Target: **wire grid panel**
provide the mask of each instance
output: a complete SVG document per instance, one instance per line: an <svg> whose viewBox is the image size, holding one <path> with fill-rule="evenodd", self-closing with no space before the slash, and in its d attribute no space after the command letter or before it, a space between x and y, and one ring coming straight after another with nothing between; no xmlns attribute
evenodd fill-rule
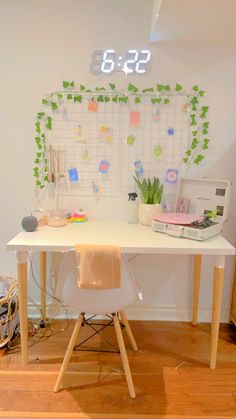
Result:
<svg viewBox="0 0 236 419"><path fill-rule="evenodd" d="M167 169L179 169L182 164L182 158L188 146L189 140L189 113L183 110L189 100L187 95L171 96L171 103L167 105L153 105L150 101L150 97L144 97L141 104L133 105L129 105L128 109L123 108L122 123L122 135L125 140L122 149L122 183L121 187L123 192L127 192L127 189L131 190L133 186L133 176L135 172L135 167L134 163L140 159L144 171L143 176L148 177L157 176L162 182L165 177ZM140 124L136 126L132 126L129 119L130 111L135 111L140 112ZM133 145L127 144L127 139L131 135L136 139Z"/></svg>
<svg viewBox="0 0 236 419"><path fill-rule="evenodd" d="M53 115L53 128L50 134L49 142L53 147L58 163L57 172L67 178L66 194L77 192L82 195L93 195L93 186L98 186L104 196L123 194L132 191L134 187L135 162L140 161L144 171L143 176L148 177L156 176L163 180L167 169L180 169L182 158L188 146L189 140L189 113L182 109L189 101L188 95L173 95L169 105L151 104L149 95L142 95L141 103L135 104L132 96L127 104L111 102L99 103L97 112L92 112L87 109L91 97L84 97L82 103L63 103ZM70 169L77 169L78 175L78 182L69 182L68 173ZM101 165L105 162L105 168Z"/></svg>

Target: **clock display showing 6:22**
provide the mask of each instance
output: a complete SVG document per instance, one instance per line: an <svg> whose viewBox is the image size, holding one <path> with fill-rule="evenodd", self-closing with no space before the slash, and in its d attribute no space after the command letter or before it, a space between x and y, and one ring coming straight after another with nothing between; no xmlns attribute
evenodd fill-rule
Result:
<svg viewBox="0 0 236 419"><path fill-rule="evenodd" d="M92 74L97 75L102 73L106 74L110 74L115 71L122 71L128 74L143 74L147 71L151 56L151 51L144 49L129 49L126 54L123 55L118 53L113 49L109 49L104 51L100 50L96 50L93 52L90 66L90 70Z"/></svg>

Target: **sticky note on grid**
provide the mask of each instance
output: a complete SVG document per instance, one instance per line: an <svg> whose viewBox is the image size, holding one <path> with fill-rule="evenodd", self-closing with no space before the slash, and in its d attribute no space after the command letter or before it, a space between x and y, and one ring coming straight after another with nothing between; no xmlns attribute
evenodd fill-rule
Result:
<svg viewBox="0 0 236 419"><path fill-rule="evenodd" d="M130 111L129 117L129 121L131 126L139 126L140 124L140 112L136 111Z"/></svg>

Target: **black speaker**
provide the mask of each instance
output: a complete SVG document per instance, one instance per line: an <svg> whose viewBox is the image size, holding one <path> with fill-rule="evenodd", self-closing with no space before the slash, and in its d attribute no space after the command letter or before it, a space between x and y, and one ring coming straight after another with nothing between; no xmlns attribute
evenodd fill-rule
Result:
<svg viewBox="0 0 236 419"><path fill-rule="evenodd" d="M32 216L27 216L23 218L22 222L22 226L25 231L30 232L35 231L37 229L38 225L38 219L35 217L31 215Z"/></svg>

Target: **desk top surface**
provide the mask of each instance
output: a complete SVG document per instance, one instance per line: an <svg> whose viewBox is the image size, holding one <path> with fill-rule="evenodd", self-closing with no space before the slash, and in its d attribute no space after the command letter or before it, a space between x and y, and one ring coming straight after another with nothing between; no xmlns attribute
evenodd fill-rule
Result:
<svg viewBox="0 0 236 419"><path fill-rule="evenodd" d="M59 251L71 249L77 244L111 244L120 246L122 252L127 253L160 254L192 254L235 255L235 248L225 239L220 235L211 238L201 242L189 239L172 237L165 234L152 231L151 227L144 226L140 224L128 224L127 221L89 221L82 224L69 224L63 227L54 227L44 226L33 232L28 232L22 231L11 240L7 245L7 249L11 251Z"/></svg>

